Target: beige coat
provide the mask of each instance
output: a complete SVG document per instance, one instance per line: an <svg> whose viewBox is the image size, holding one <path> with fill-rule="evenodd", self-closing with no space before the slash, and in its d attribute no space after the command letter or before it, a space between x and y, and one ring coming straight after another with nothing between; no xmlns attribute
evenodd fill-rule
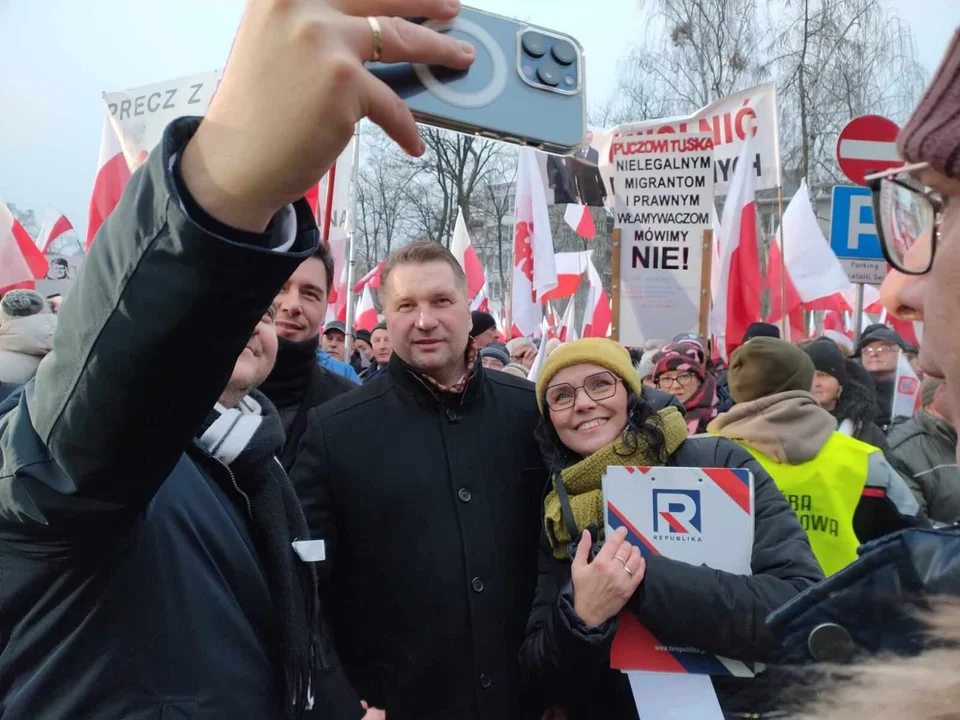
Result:
<svg viewBox="0 0 960 720"><path fill-rule="evenodd" d="M52 314L39 314L31 316L9 319L0 328L0 382L18 385L25 383L34 377L41 360L52 350L54 333L57 325L57 316Z"/></svg>

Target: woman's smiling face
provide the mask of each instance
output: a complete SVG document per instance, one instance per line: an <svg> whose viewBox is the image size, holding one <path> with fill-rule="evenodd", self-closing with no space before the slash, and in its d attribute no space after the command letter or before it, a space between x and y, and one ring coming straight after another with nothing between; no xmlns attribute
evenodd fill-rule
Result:
<svg viewBox="0 0 960 720"><path fill-rule="evenodd" d="M627 391L622 380L604 367L591 363L582 363L559 370L551 380L545 394L550 418L560 440L566 448L582 456L587 456L608 445L621 435L627 423ZM572 399L571 405L555 410L554 406L565 406Z"/></svg>

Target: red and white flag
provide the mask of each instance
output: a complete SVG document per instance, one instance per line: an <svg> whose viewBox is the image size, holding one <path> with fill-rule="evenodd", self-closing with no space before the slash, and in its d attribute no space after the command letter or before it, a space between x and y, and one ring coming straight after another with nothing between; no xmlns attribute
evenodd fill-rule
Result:
<svg viewBox="0 0 960 720"><path fill-rule="evenodd" d="M612 315L610 300L604 289L599 274L591 260L588 260L587 274L589 283L589 289L582 328L581 337L585 338L592 337L607 337L610 330Z"/></svg>
<svg viewBox="0 0 960 720"><path fill-rule="evenodd" d="M755 190L756 174L753 165L754 157L749 142L745 142L736 167L724 207L721 222L721 282L712 318L712 330L721 340L725 358L741 343L743 336L750 324L761 319L761 296L764 284L760 269L757 239Z"/></svg>
<svg viewBox="0 0 960 720"><path fill-rule="evenodd" d="M592 256L592 250L580 252L561 252L555 253L555 264L557 275L557 286L543 295L543 301L567 298L576 294L583 275L587 269L587 265Z"/></svg>
<svg viewBox="0 0 960 720"><path fill-rule="evenodd" d="M546 326L546 319L541 322L540 329L541 339L537 354L533 363L527 375L527 380L535 383L542 368L546 360L547 355L546 350L548 342L548 329Z"/></svg>
<svg viewBox="0 0 960 720"><path fill-rule="evenodd" d="M911 366L906 355L901 351L899 355L894 390L895 390L891 417L891 421L899 417L911 417L920 406L920 399L921 381Z"/></svg>
<svg viewBox="0 0 960 720"><path fill-rule="evenodd" d="M841 347L846 349L852 354L854 350L853 333L849 326L846 313L835 309L824 312L824 336L830 338Z"/></svg>
<svg viewBox="0 0 960 720"><path fill-rule="evenodd" d="M45 277L48 269L48 262L20 222L14 217L4 201L0 197L0 292L21 288L33 289L35 280Z"/></svg>
<svg viewBox="0 0 960 720"><path fill-rule="evenodd" d="M559 340L564 343L574 341L578 339L578 335L575 325L575 302L574 298L570 298L561 320L557 335Z"/></svg>
<svg viewBox="0 0 960 720"><path fill-rule="evenodd" d="M476 252L472 244L462 212L462 209L458 209L458 214L450 247L451 253L456 257L464 271L467 281L467 297L472 300L482 289L486 281L485 274Z"/></svg>
<svg viewBox="0 0 960 720"><path fill-rule="evenodd" d="M342 322L346 322L346 307L349 293L347 286L347 271L345 253L346 237L338 228L335 233L332 229L329 244L334 261L334 286L329 289L327 313L325 319L325 323L333 322L338 320Z"/></svg>
<svg viewBox="0 0 960 720"><path fill-rule="evenodd" d="M372 332L379 322L377 312L369 285L364 285L356 313L356 318L354 322L354 330L367 330Z"/></svg>
<svg viewBox="0 0 960 720"><path fill-rule="evenodd" d="M64 233L73 229L72 225L62 212L51 207L47 207L38 237L36 239L36 244L41 253L47 254L50 244Z"/></svg>
<svg viewBox="0 0 960 720"><path fill-rule="evenodd" d="M379 289L380 285L382 265L381 261L354 285L353 292L357 294L361 293L364 287L368 285L372 289Z"/></svg>
<svg viewBox="0 0 960 720"><path fill-rule="evenodd" d="M565 209L564 218L566 222L577 234L586 239L594 239L596 235L596 228L589 207L584 205L576 204L567 204Z"/></svg>
<svg viewBox="0 0 960 720"><path fill-rule="evenodd" d="M473 299L470 307L471 311L490 312L489 307L489 288L486 281Z"/></svg>
<svg viewBox="0 0 960 720"><path fill-rule="evenodd" d="M98 168L90 203L87 236L85 250L89 251L96 234L103 222L118 204L123 191L131 176L131 172L124 155L120 139L111 121L111 116L107 112L103 122L99 153Z"/></svg>
<svg viewBox="0 0 960 720"><path fill-rule="evenodd" d="M524 336L533 335L538 330L542 316L542 301L545 294L557 286L557 275L549 216L544 189L534 149L522 146L519 151L515 198L514 263L511 308L513 322Z"/></svg>

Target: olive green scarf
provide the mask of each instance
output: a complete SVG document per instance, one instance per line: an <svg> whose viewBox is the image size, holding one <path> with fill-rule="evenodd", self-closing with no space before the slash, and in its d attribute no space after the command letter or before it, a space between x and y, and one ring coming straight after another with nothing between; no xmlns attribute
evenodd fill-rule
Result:
<svg viewBox="0 0 960 720"><path fill-rule="evenodd" d="M687 427L683 417L675 407L668 407L659 411L656 417L648 418L647 423L661 427L665 437L665 447L661 453L651 452L645 439L640 435L632 452L625 446L622 437L561 472L562 482L569 496L570 504L578 532L595 522L602 531L604 524L602 486L602 478L608 466L661 466L687 438ZM544 501L544 518L546 533L554 554L559 559L567 558L567 545L573 540L563 519L560 500L555 485Z"/></svg>

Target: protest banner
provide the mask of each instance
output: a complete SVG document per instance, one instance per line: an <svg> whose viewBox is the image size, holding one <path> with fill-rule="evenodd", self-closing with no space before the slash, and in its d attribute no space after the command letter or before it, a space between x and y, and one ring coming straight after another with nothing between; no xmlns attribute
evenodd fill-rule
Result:
<svg viewBox="0 0 960 720"><path fill-rule="evenodd" d="M641 347L647 339L671 338L681 333L704 334L710 292L704 292L704 278L709 279L709 266L704 274L704 262L709 263L713 199L713 144L709 135L697 133L676 137L628 138L615 144L615 184L618 189L615 202L615 226L620 232L614 274L617 340L628 347Z"/></svg>
<svg viewBox="0 0 960 720"><path fill-rule="evenodd" d="M891 422L900 417L911 417L920 406L921 402L920 398L921 382L918 376L912 367L906 354L901 351L898 356L897 370L895 380L891 417Z"/></svg>
<svg viewBox="0 0 960 720"><path fill-rule="evenodd" d="M66 295L74 280L78 275L84 259L83 255L70 255L72 256L47 254L48 269L45 277L36 281L36 291L45 297L49 297L53 295Z"/></svg>

